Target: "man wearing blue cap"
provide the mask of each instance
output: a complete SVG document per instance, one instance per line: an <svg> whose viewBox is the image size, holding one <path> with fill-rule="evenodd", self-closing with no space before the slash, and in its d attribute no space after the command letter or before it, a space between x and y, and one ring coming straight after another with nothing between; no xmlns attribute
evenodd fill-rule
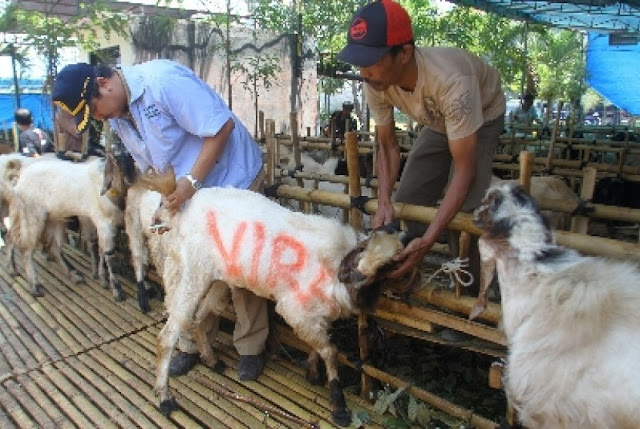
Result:
<svg viewBox="0 0 640 429"><path fill-rule="evenodd" d="M503 128L506 105L499 73L484 61L462 49L441 47L417 48L414 44L411 20L407 12L396 2L384 0L368 4L355 13L348 31L348 42L337 58L359 67L364 83L364 94L376 124L379 148L377 171L379 186L378 208L373 223L374 227L391 222L394 216L391 194L399 173L400 155L395 133L393 112L394 106L424 126L410 153L395 197L395 201L434 207L442 197L436 217L428 227L414 222L409 224L409 231L422 237L413 240L396 259L405 261L392 275L399 276L420 263L425 255L458 211L471 211L479 205L490 183L492 158ZM470 254L472 272L479 285L479 257L476 243ZM458 240L450 233L450 245L453 255L457 254Z"/></svg>
<svg viewBox="0 0 640 429"><path fill-rule="evenodd" d="M112 68L81 63L67 66L58 75L54 84L52 98L59 107L74 117L80 133L87 129L90 117L99 120L109 120L111 126L121 139L142 171L150 169L161 172L172 166L177 179L175 190L166 198L165 207L172 213L176 213L201 187L224 186L258 190L264 179L262 152L245 127L215 92L189 69L170 60L154 60L142 64ZM232 288L232 297L237 318L234 333L234 344L240 355L238 373L240 380L255 380L262 372L264 365L264 348L268 333L268 319L266 302L245 289ZM170 374L175 375L187 373L199 360L198 349L188 335L183 335L178 344L180 351L171 361ZM210 333L217 332L213 328L214 318L204 321ZM212 345L216 338L208 338Z"/></svg>

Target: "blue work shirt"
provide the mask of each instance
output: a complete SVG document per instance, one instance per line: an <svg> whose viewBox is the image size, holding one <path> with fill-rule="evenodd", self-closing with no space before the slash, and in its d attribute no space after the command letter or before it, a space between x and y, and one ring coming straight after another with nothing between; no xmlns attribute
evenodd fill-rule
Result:
<svg viewBox="0 0 640 429"><path fill-rule="evenodd" d="M142 171L146 171L150 168L160 172L165 171L169 164L173 167L177 180L190 172L203 146L204 137L214 137L231 117L235 124L223 152L212 169L202 181L204 187L219 186L230 186L244 189L249 187L263 165L262 152L243 124L230 110L222 98L188 68L169 60L153 60L142 64L120 67L130 92L129 108L137 126L137 130L127 118L109 119L111 127L120 137Z"/></svg>

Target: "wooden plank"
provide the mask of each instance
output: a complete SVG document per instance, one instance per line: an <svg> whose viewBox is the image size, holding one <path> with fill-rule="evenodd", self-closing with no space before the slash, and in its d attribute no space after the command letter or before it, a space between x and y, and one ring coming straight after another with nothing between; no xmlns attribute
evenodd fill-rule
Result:
<svg viewBox="0 0 640 429"><path fill-rule="evenodd" d="M92 360L91 368L82 361L76 357L72 357L68 361L79 374L105 397L110 399L118 409L122 411L136 426L143 428L147 428L152 426L151 421L144 416L136 406L126 399L126 398L120 391L115 389L107 380L99 375L96 368L98 364ZM132 425L128 425L124 427L129 427Z"/></svg>
<svg viewBox="0 0 640 429"><path fill-rule="evenodd" d="M77 345L76 341L64 334L60 336L60 327L50 314L48 310L43 307L38 303L34 301L34 305L28 305L19 295L14 292L13 288L4 282L7 275L0 265L0 288L8 287L16 298L11 300L19 310L30 319L39 328L40 332L61 356L67 356L73 353L72 345Z"/></svg>
<svg viewBox="0 0 640 429"><path fill-rule="evenodd" d="M151 304L152 310L147 314L142 313L137 306L137 286L129 279L119 276L118 278L126 296L126 300L121 303L117 303L113 300L113 296L110 289L104 289L98 280L91 278L90 271L90 264L86 256L77 250L70 247L65 246L65 253L76 267L85 277L88 286L91 286L89 293L101 302L105 303L110 302L116 305L119 317L126 320L126 326L130 326L134 329L141 329L150 324L163 318L164 308L162 302L155 300L151 300ZM109 304L109 308L114 307Z"/></svg>
<svg viewBox="0 0 640 429"><path fill-rule="evenodd" d="M18 352L18 350L23 350L17 341L9 326L5 323L3 319L0 319L0 344L2 345L1 349L6 361L11 368L11 372L22 372L26 370L26 366Z"/></svg>
<svg viewBox="0 0 640 429"><path fill-rule="evenodd" d="M153 404L152 400L148 397L140 394L138 387L134 388L129 383L131 375L128 371L120 366L118 362L113 359L101 350L93 350L87 354L78 356L79 360L89 367L104 379L107 384L113 388L116 392L130 403L137 411L135 415L137 420L142 421L147 420L152 423L140 426L144 428L156 427L167 428L176 428L176 424L164 417ZM154 398L152 392L150 398ZM144 391L148 392L149 388Z"/></svg>
<svg viewBox="0 0 640 429"><path fill-rule="evenodd" d="M132 423L120 409L119 409L105 397L90 383L81 376L69 362L59 362L54 365L69 381L73 383L82 394L104 413L109 419L114 424L120 427L130 427Z"/></svg>
<svg viewBox="0 0 640 429"><path fill-rule="evenodd" d="M38 427L41 428L51 429L55 427L54 423L38 404L34 400L23 387L23 385L18 383L14 379L9 379L4 384L4 386L7 390L16 400L20 405L30 416Z"/></svg>
<svg viewBox="0 0 640 429"><path fill-rule="evenodd" d="M82 394L78 389L78 387L74 385L54 366L44 366L43 371L52 381L71 401L79 412L83 413L83 417L88 421L88 427L116 428L117 426L113 424L105 414Z"/></svg>
<svg viewBox="0 0 640 429"><path fill-rule="evenodd" d="M35 299L29 291L29 288L25 280L21 277L16 277L13 287L22 300L23 300L42 318L53 327L56 332L69 346L73 353L78 353L93 345L85 338L81 332L77 330L66 314L51 305L46 296L42 298Z"/></svg>
<svg viewBox="0 0 640 429"><path fill-rule="evenodd" d="M53 401L75 426L80 428L91 427L91 424L72 402L58 387L55 383L55 381L50 380L42 371L34 371L29 374L30 377L47 395Z"/></svg>
<svg viewBox="0 0 640 429"><path fill-rule="evenodd" d="M10 393L3 384L0 388L0 402L6 413L7 418L3 420L11 419L17 427L24 428L36 428L37 424L25 411L11 393Z"/></svg>
<svg viewBox="0 0 640 429"><path fill-rule="evenodd" d="M27 375L17 376L18 383L20 383L36 402L37 406L41 408L52 420L55 428L63 429L75 427L52 401L36 382L35 382ZM1 424L0 427L4 427Z"/></svg>
<svg viewBox="0 0 640 429"><path fill-rule="evenodd" d="M68 281L57 264L49 264L46 270L39 271L39 275L49 281L53 288L57 286L57 290L52 295L52 301L57 298L59 308L66 308L71 312L77 316L76 320L79 329L87 333L94 344L100 344L104 341L109 340L123 335L125 332L122 328L103 316L101 310L106 307L102 305L94 306L88 290L88 286L84 284L74 285L70 285L63 283Z"/></svg>
<svg viewBox="0 0 640 429"><path fill-rule="evenodd" d="M199 395L179 377L169 379L172 387L172 391L180 407L184 411L200 422L215 427L223 427L240 428L245 426L236 421L235 417L226 415L218 409L214 407L207 411L203 410L211 403ZM140 353L140 348L129 338L124 338L120 341L112 344L109 351L113 356L128 357L124 365L134 371L139 377L151 385L155 384L155 366L143 361L144 357ZM147 363L146 367L141 367L137 365L142 362ZM159 403L156 398L154 403Z"/></svg>

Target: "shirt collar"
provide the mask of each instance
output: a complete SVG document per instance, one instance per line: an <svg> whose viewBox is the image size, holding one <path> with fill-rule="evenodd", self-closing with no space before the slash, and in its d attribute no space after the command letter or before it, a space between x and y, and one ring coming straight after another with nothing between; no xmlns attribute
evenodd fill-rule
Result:
<svg viewBox="0 0 640 429"><path fill-rule="evenodd" d="M127 97L130 105L132 103L142 96L144 89L144 83L143 76L135 70L135 68L131 66L117 66L115 70L121 78L124 84Z"/></svg>

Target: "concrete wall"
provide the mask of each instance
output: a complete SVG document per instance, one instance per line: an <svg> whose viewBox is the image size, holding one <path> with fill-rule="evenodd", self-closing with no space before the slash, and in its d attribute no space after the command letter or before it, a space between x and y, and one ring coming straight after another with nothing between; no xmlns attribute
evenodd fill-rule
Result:
<svg viewBox="0 0 640 429"><path fill-rule="evenodd" d="M290 133L289 116L292 109L292 86L296 81L298 95L293 103L298 113L299 132L305 135L307 126L313 131L316 126L318 115L318 100L316 67L315 60L303 61L302 77L298 80L292 80L292 61L293 37L283 36L260 32L254 41L253 31L243 27L235 27L230 30L231 51L234 63L242 63L248 66L248 60L259 55L274 56L278 57L280 69L269 88L258 87L258 109L265 112L265 118L276 120L276 132ZM168 58L179 62L191 68L228 102L228 83L222 33L218 30L209 31L212 35L207 44L203 43L202 35L208 33L196 26L196 42L207 49L195 49L187 42L189 38L186 23L181 23L174 32L168 45L158 53L135 46L130 38L118 37L104 38L100 48L119 47L120 54L119 63L127 65L134 64L157 58ZM250 132L254 133L255 119L254 95L243 87L243 81L247 79L243 73L235 71L231 73L232 102L232 110L243 122ZM89 53L79 52L77 61L89 61Z"/></svg>

